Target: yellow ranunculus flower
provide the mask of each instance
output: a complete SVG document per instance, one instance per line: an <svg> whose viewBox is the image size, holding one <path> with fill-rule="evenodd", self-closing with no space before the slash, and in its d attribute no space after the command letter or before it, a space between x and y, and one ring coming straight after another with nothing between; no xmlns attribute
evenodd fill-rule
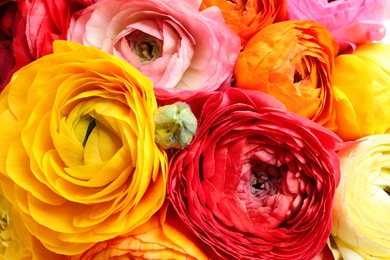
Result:
<svg viewBox="0 0 390 260"><path fill-rule="evenodd" d="M31 63L17 72L0 96L0 161L1 183L5 195L21 212L29 231L41 241L45 247L59 254L73 255L83 252L97 242L106 240L131 231L146 222L163 204L166 194L167 156L154 142L154 127L152 116L157 107L152 82L127 63L94 47L87 47L76 43L57 41L54 45L54 54L45 56Z"/></svg>
<svg viewBox="0 0 390 260"><path fill-rule="evenodd" d="M360 259L355 256L359 256L363 259L390 259L390 220L389 216L390 208L390 134L379 134L377 135L371 135L358 140L358 142L338 152L340 159L341 175L341 179L335 195L332 216L332 235L344 259Z"/></svg>
<svg viewBox="0 0 390 260"><path fill-rule="evenodd" d="M359 46L353 54L344 54L336 57L335 62L334 78L336 106L336 120L338 127L336 132L343 140L354 140L366 136L374 134L381 134L390 132L390 49L390 44L376 43L371 43Z"/></svg>

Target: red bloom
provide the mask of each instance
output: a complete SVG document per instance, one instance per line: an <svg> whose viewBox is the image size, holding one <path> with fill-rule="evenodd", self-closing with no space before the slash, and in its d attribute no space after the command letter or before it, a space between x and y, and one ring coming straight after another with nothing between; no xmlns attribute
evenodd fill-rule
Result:
<svg viewBox="0 0 390 260"><path fill-rule="evenodd" d="M26 65L32 61L42 56L52 52L52 42L57 39L65 39L72 14L78 10L84 7L81 3L75 2L73 3L67 0L28 0L24 1L8 0L0 2L0 20L1 24L0 33L0 91L7 85L13 73L20 68Z"/></svg>
<svg viewBox="0 0 390 260"><path fill-rule="evenodd" d="M4 86L3 82L8 82L10 77L12 73L10 73L15 65L15 63L12 46L13 34L13 26L15 18L17 11L17 4L16 0L6 0L1 2L0 3L0 66L1 70L0 75L0 93Z"/></svg>
<svg viewBox="0 0 390 260"><path fill-rule="evenodd" d="M324 248L331 230L331 212L334 194L339 181L339 163L336 151L342 142L334 133L311 121L286 110L284 105L269 95L261 92L231 88L223 92L211 94L204 104L198 104L202 111L198 119L198 130L191 144L186 148L175 153L171 161L168 185L169 197L182 220L207 246L213 259L312 259Z"/></svg>

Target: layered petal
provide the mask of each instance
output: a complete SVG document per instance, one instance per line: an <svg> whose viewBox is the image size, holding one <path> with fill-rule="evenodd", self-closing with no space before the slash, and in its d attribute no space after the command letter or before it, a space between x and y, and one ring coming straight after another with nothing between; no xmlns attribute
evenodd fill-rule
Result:
<svg viewBox="0 0 390 260"><path fill-rule="evenodd" d="M86 47L76 43L57 41L55 45L54 54L47 55L31 63L17 72L2 93L0 99L0 125L5 126L0 129L0 169L4 194L21 212L29 231L42 242L44 246L59 254L76 254L84 251L95 243L129 232L145 222L160 208L165 198L167 162L166 154L154 143L154 127L152 116L157 107L152 82L124 61L92 47Z"/></svg>
<svg viewBox="0 0 390 260"><path fill-rule="evenodd" d="M12 46L14 26L14 21L16 18L16 16L18 5L16 0L14 1L10 0L0 2L0 66L2 69L0 72L0 93L8 82L14 70L15 64L14 54Z"/></svg>
<svg viewBox="0 0 390 260"><path fill-rule="evenodd" d="M384 36L386 31L382 22L388 15L388 0L363 0L341 1L327 1L323 0L319 1L301 0L287 0L287 15L289 19L312 20L323 25L328 28L337 41L340 47L340 53L352 53L358 45L364 44L369 42L381 40Z"/></svg>
<svg viewBox="0 0 390 260"><path fill-rule="evenodd" d="M198 120L198 130L190 145L176 152L171 159L168 186L168 196L183 222L204 242L213 259L312 259L322 251L330 233L333 196L339 180L338 156L335 152L341 141L335 134L308 119L286 111L284 105L270 95L256 91L231 88L220 93L212 93L202 106L202 110Z"/></svg>
<svg viewBox="0 0 390 260"><path fill-rule="evenodd" d="M276 22L282 21L287 19L286 12L286 0L278 1L263 1L249 0L237 1L215 0L203 0L200 8L201 10L213 6L217 6L222 12L224 18L228 26L234 30L239 36L241 40L241 45L245 46L246 42L256 33L267 26Z"/></svg>
<svg viewBox="0 0 390 260"><path fill-rule="evenodd" d="M39 240L38 240L30 234L24 222L22 217L13 204L4 197L0 191L0 259L4 260L11 259L33 259L50 260L54 259L59 260L67 260L66 256L56 254L43 247Z"/></svg>
<svg viewBox="0 0 390 260"><path fill-rule="evenodd" d="M107 52L115 55L127 61L152 80L158 95L169 95L179 92L196 91L200 89L209 91L229 87L234 65L240 48L240 40L233 30L227 26L219 9L215 7L208 8L199 13L199 4L195 1L163 0L130 1L122 0L100 1L80 12L74 16L68 34L68 40L97 47Z"/></svg>
<svg viewBox="0 0 390 260"><path fill-rule="evenodd" d="M390 221L387 214L390 210L390 198L389 194L390 184L389 164L390 158L390 135L386 134L379 134L365 137L361 139L355 144L338 152L340 158L341 178L340 184L336 191L332 216L332 234L344 259L366 259L390 259Z"/></svg>
<svg viewBox="0 0 390 260"><path fill-rule="evenodd" d="M390 45L381 43L372 43L359 46L353 54L347 54L339 55L335 60L335 81L336 119L338 127L336 132L343 140L354 140L368 135L388 133L390 130L390 122L388 119L390 116L390 73L389 69L390 65Z"/></svg>
<svg viewBox="0 0 390 260"><path fill-rule="evenodd" d="M130 233L110 240L98 243L82 254L70 258L71 260L106 259L106 260L122 258L131 259L181 259L204 260L209 259L205 253L199 241L184 225L168 201L166 201L162 208L147 222Z"/></svg>
<svg viewBox="0 0 390 260"><path fill-rule="evenodd" d="M247 89L255 89L272 95L285 104L288 110L308 118L321 125L331 130L336 130L334 105L333 82L334 60L338 47L327 29L321 25L310 21L286 21L273 24L265 28L252 37L238 57L234 71L235 87Z"/></svg>
<svg viewBox="0 0 390 260"><path fill-rule="evenodd" d="M2 27L0 35L0 64L2 69L0 72L0 91L5 87L13 73L30 62L42 56L52 52L52 42L57 39L64 39L69 25L71 15L78 10L85 6L65 0L43 0L17 1L7 0L0 3L1 8L0 17Z"/></svg>

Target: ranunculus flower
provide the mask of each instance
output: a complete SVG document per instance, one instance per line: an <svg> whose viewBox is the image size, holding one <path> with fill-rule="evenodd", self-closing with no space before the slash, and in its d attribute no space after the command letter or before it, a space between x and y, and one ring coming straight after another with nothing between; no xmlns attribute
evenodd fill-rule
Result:
<svg viewBox="0 0 390 260"><path fill-rule="evenodd" d="M15 63L14 55L12 46L14 29L14 22L16 18L17 10L18 5L16 0L5 0L0 2L0 69L1 67L0 75L0 93L9 80L12 74L14 69Z"/></svg>
<svg viewBox="0 0 390 260"><path fill-rule="evenodd" d="M341 174L341 179L340 184L336 191L333 208L332 234L338 247L344 259L390 259L390 220L389 216L390 208L390 176L389 172L390 164L390 134L379 134L369 136L359 139L357 143L339 151Z"/></svg>
<svg viewBox="0 0 390 260"><path fill-rule="evenodd" d="M333 76L334 58L337 52L337 45L327 29L321 25L310 21L285 21L270 25L253 36L239 55L234 69L235 87L247 89L255 89L272 95L285 104L288 110L310 119L331 130L336 130L333 90Z"/></svg>
<svg viewBox="0 0 390 260"><path fill-rule="evenodd" d="M390 45L379 43L371 43L359 46L353 54L347 54L339 55L335 60L335 67L334 76L336 108L336 120L338 127L336 132L343 140L354 140L368 135L390 133L390 69Z"/></svg>
<svg viewBox="0 0 390 260"><path fill-rule="evenodd" d="M384 18L386 10L386 0L362 0L334 1L318 0L320 1L304 0L287 0L287 15L289 19L312 20L323 25L328 28L339 44L341 53L353 52L357 45L363 44L368 42L381 40L385 34L385 27L381 22Z"/></svg>
<svg viewBox="0 0 390 260"><path fill-rule="evenodd" d="M98 243L82 254L69 258L72 260L83 260L102 259L106 260L113 259L149 259L153 260L158 259L178 259L205 260L209 259L205 253L199 241L185 226L177 215L173 208L169 205L169 201L166 201L162 208L147 222L133 231L129 234L111 239L111 240Z"/></svg>
<svg viewBox="0 0 390 260"><path fill-rule="evenodd" d="M249 0L237 1L215 0L203 0L200 9L202 10L211 6L218 6L221 10L227 24L230 27L238 34L241 40L241 45L244 46L249 39L256 33L267 26L276 22L282 21L287 19L286 14L286 0L275 0L267 1Z"/></svg>
<svg viewBox="0 0 390 260"><path fill-rule="evenodd" d="M339 179L339 164L336 152L341 141L334 133L308 119L286 110L282 103L267 94L257 91L230 88L224 91L213 93L204 104L197 104L203 109L199 118L197 133L189 146L176 152L171 159L168 184L169 199L183 221L204 243L211 255L211 259L312 259L324 248L331 230L331 215L333 198Z"/></svg>
<svg viewBox="0 0 390 260"><path fill-rule="evenodd" d="M35 236L49 249L59 254L73 255L83 252L97 242L107 240L132 230L146 222L162 205L166 195L167 158L165 152L159 149L154 140L154 127L152 116L157 107L152 82L127 63L98 49L64 41L54 42L54 54L47 55L33 62L16 72L10 82L0 95L0 160L1 184L5 195L21 212L29 231Z"/></svg>
<svg viewBox="0 0 390 260"><path fill-rule="evenodd" d="M73 3L68 0L41 0L19 1L5 0L0 3L0 69L0 91L5 87L13 73L30 62L42 56L52 52L52 42L57 39L65 39L67 29L69 25L71 14L84 7L81 3Z"/></svg>
<svg viewBox="0 0 390 260"><path fill-rule="evenodd" d="M234 31L227 26L220 11L216 6L199 12L200 1L162 0L137 0L133 1L122 0L100 1L73 16L67 39L87 45L92 45L127 61L152 80L157 93L161 95L185 91L192 91L200 89L210 91L230 86L230 82L235 62L240 49L240 40Z"/></svg>

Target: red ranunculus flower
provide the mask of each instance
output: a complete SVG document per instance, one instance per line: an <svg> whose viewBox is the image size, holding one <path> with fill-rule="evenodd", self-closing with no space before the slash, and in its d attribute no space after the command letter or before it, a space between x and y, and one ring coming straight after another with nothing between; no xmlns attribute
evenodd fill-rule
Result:
<svg viewBox="0 0 390 260"><path fill-rule="evenodd" d="M334 133L315 123L294 113L286 111L285 106L270 95L256 91L231 88L225 91L211 94L204 104L191 102L194 111L202 110L198 119L198 130L191 144L187 147L175 153L171 161L168 186L169 197L182 220L204 243L214 259L312 259L325 247L331 228L331 213L334 194L340 178L339 161L335 151L341 146L341 140Z"/></svg>
<svg viewBox="0 0 390 260"><path fill-rule="evenodd" d="M17 4L16 0L6 0L1 2L0 3L0 69L1 67L0 76L0 92L4 88L5 82L8 82L12 74L13 67L15 66L15 61L14 59L12 46L14 22L17 11Z"/></svg>
<svg viewBox="0 0 390 260"><path fill-rule="evenodd" d="M5 0L0 3L0 92L8 83L13 73L22 67L42 56L52 52L52 42L57 39L65 39L66 33L73 13L85 7L81 2L75 0L74 2L67 0L33 0L27 1Z"/></svg>

